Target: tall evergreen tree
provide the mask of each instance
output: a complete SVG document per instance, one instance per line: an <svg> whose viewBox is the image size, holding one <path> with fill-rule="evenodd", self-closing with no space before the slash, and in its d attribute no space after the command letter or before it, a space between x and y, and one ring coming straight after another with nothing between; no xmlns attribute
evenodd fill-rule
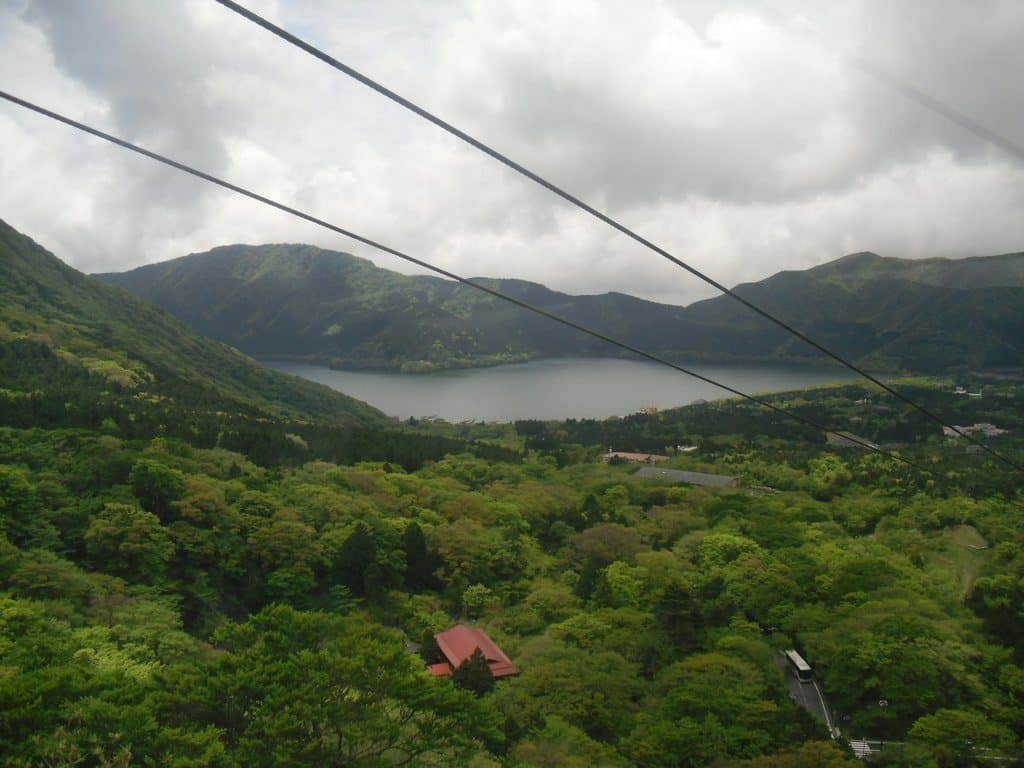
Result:
<svg viewBox="0 0 1024 768"><path fill-rule="evenodd" d="M358 522L353 531L340 547L335 564L336 573L349 587L361 593L365 593L366 585L366 575L370 565L376 563L376 543L372 530L364 522ZM372 582L375 577L370 577Z"/></svg>
<svg viewBox="0 0 1024 768"><path fill-rule="evenodd" d="M669 634L678 649L687 651L696 649L699 645L698 640L701 627L701 614L695 598L684 584L672 583L665 588L657 602L655 613L660 623Z"/></svg>
<svg viewBox="0 0 1024 768"><path fill-rule="evenodd" d="M425 664L433 664L441 662L444 658L436 640L434 632L429 629L424 631L421 641L419 653Z"/></svg>
<svg viewBox="0 0 1024 768"><path fill-rule="evenodd" d="M402 541L406 563L406 572L405 577L407 585L413 589L422 589L431 587L435 581L433 573L436 567L436 559L429 550L426 539L421 528L415 521L405 527Z"/></svg>
<svg viewBox="0 0 1024 768"><path fill-rule="evenodd" d="M477 696L481 696L493 688L495 680L486 659L478 647L469 658L465 659L453 673L452 678L455 685L466 690L473 691Z"/></svg>

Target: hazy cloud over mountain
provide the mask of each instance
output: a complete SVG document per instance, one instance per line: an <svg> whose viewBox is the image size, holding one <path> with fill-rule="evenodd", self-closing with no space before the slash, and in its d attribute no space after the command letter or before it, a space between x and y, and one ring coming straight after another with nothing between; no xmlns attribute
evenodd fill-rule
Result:
<svg viewBox="0 0 1024 768"><path fill-rule="evenodd" d="M574 2L274 2L250 0L250 6L541 172L726 283L757 279L785 268L803 268L859 249L906 257L979 255L1024 249L1024 164L849 65L840 52L861 56L1022 145L1024 6L1014 0L973 4L941 0L897 2ZM710 295L702 284L431 126L209 0L165 3L0 1L0 79L6 89L466 274L526 277L572 292L620 290L675 303ZM87 271L119 270L230 242L298 241L351 251L395 269L400 263L9 106L0 107L0 216Z"/></svg>

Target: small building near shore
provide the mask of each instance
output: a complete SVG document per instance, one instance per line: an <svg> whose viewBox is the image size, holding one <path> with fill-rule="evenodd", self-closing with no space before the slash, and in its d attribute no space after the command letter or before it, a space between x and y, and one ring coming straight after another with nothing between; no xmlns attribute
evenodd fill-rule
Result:
<svg viewBox="0 0 1024 768"><path fill-rule="evenodd" d="M826 432L826 437L828 444L835 447L850 448L857 448L865 450L879 449L878 445L866 439L849 432Z"/></svg>
<svg viewBox="0 0 1024 768"><path fill-rule="evenodd" d="M624 452L618 451L609 451L603 455L602 459L603 463L610 463L613 461L619 461L631 464L653 464L659 462L668 460L669 456L653 454Z"/></svg>
<svg viewBox="0 0 1024 768"><path fill-rule="evenodd" d="M959 438L961 434L968 435L980 432L987 437L994 437L1007 434L1009 430L1000 428L990 423L983 422L970 425L955 425L955 428L943 426L943 433L946 437L953 438Z"/></svg>
<svg viewBox="0 0 1024 768"><path fill-rule="evenodd" d="M644 467L635 473L633 477L651 480L661 480L676 483L685 483L705 487L735 487L739 485L739 477L707 473L649 467Z"/></svg>
<svg viewBox="0 0 1024 768"><path fill-rule="evenodd" d="M436 677L449 676L479 649L487 661L488 666L494 678L516 675L520 672L510 660L482 629L460 624L433 636L446 661L427 666L428 671Z"/></svg>

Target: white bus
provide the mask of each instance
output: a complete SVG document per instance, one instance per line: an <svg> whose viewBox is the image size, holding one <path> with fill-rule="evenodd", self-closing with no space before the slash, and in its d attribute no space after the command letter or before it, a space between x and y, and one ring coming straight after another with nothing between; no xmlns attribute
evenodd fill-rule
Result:
<svg viewBox="0 0 1024 768"><path fill-rule="evenodd" d="M798 654L796 650L791 649L784 652L787 660L798 680L802 683L810 683L812 680L812 669L802 657Z"/></svg>

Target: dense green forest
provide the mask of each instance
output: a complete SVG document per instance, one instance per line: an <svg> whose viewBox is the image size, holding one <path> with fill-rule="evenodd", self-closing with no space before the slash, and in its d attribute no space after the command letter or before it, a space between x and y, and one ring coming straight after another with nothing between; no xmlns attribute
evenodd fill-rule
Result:
<svg viewBox="0 0 1024 768"><path fill-rule="evenodd" d="M790 701L774 653L795 645L810 660L846 734L894 740L876 764L894 766L961 766L1017 755L1024 719L1024 616L1021 612L1024 504L1001 470L953 445L922 445L914 450L928 470L860 452L829 453L816 441L762 434L754 416L747 435L706 432L686 408L658 419L683 426L705 446L670 465L734 473L742 487L717 491L640 481L631 468L594 461L599 446L580 445L573 456L537 447L513 463L457 453L408 472L387 462L289 461L261 468L245 452L162 437L126 439L115 429L0 429L0 514L3 520L0 614L0 743L9 765L464 765L821 766L853 764L817 721ZM430 675L408 645L462 620L483 625L523 671L479 697ZM717 407L739 425L745 409L727 402ZM842 400L834 390L820 390L804 399ZM1010 403L1020 410L1024 389Z"/></svg>
<svg viewBox="0 0 1024 768"><path fill-rule="evenodd" d="M0 761L11 766L361 766L826 768L858 765L845 739L883 739L875 765L904 768L1014 765L1024 746L1024 510L1019 475L862 386L844 386L775 395L776 403L892 446L915 463L828 445L824 436L738 401L725 401L621 419L488 425L402 424L328 390L262 369L235 351L197 336L158 310L73 271L12 230L3 230L0 325ZM906 380L899 385L956 424L988 421L1012 430L992 440L1000 452L1023 458L1024 382L980 374L959 380L982 397L955 395L952 381ZM461 621L485 628L521 672L485 686L470 675L435 679L426 670L432 635ZM662 466L734 475L737 487L711 489L641 479L633 466L600 462L607 448L670 453ZM844 736L838 739L792 699L778 656L789 647L807 657Z"/></svg>
<svg viewBox="0 0 1024 768"><path fill-rule="evenodd" d="M305 359L335 366L425 371L554 357L619 355L614 348L455 282L434 277L401 275L350 255L302 245L235 245L101 277L157 304L201 332L256 356ZM860 364L886 371L946 372L964 369L1019 367L1024 354L1024 254L958 259L903 260L862 252L808 270L782 272L756 283L737 286L735 291ZM726 296L699 302L685 308L647 301L622 294L570 295L522 280L477 278L489 286L647 350L678 359L816 362L817 352Z"/></svg>

